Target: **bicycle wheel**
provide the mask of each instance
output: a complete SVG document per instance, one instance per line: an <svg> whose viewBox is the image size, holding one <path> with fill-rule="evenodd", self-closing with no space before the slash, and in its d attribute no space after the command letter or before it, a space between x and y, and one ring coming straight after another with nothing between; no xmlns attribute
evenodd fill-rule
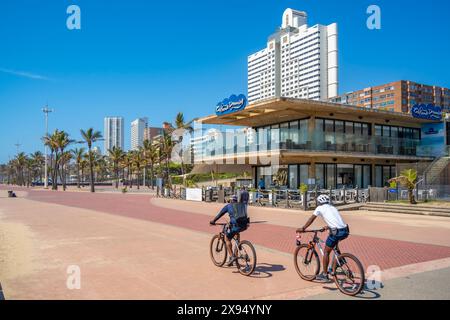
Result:
<svg viewBox="0 0 450 320"><path fill-rule="evenodd" d="M226 245L225 241L222 236L218 235L217 235L212 238L212 239L210 243L210 256L215 266L220 267L221 267L225 264L227 257L227 252Z"/></svg>
<svg viewBox="0 0 450 320"><path fill-rule="evenodd" d="M239 271L242 275L249 276L254 272L256 265L257 261L256 252L252 244L248 241L245 240L239 243L237 258L236 261L236 265Z"/></svg>
<svg viewBox="0 0 450 320"><path fill-rule="evenodd" d="M339 290L343 293L350 296L354 296L360 293L364 287L365 283L365 274L364 269L361 263L354 255L345 253L338 256L334 261L332 269L334 277L335 282Z"/></svg>
<svg viewBox="0 0 450 320"><path fill-rule="evenodd" d="M313 281L320 272L320 260L318 255L315 249L310 249L308 245L304 244L297 247L294 254L294 262L295 268L300 277L304 280L309 281Z"/></svg>

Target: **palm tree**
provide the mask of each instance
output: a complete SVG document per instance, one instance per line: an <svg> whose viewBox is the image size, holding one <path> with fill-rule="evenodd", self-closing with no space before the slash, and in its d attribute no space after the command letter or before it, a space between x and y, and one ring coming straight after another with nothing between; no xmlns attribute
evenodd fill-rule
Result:
<svg viewBox="0 0 450 320"><path fill-rule="evenodd" d="M66 178L65 180L66 175L65 168L67 164L70 160L71 158L71 154L70 152L66 152L65 150L70 144L74 142L74 140L69 139L69 135L65 132L63 131L62 130L58 136L57 143L59 150L60 154L60 158L57 162L56 173L56 178L58 174L59 169L60 170L59 174L63 185L63 189L65 192L66 188Z"/></svg>
<svg viewBox="0 0 450 320"><path fill-rule="evenodd" d="M412 169L407 169L402 171L399 177L396 177L388 181L391 183L392 182L398 183L404 187L408 189L408 194L409 200L411 204L417 204L414 193L414 189L416 188L417 184L417 177L418 175L416 170Z"/></svg>
<svg viewBox="0 0 450 320"><path fill-rule="evenodd" d="M106 156L103 156L97 153L94 153L94 170L95 174L94 181L104 181L106 176L107 176L107 165Z"/></svg>
<svg viewBox="0 0 450 320"><path fill-rule="evenodd" d="M74 157L76 165L77 177L77 186L79 189L81 188L80 181L81 183L80 170L82 166L83 158L85 154L85 148L76 148L71 151Z"/></svg>
<svg viewBox="0 0 450 320"><path fill-rule="evenodd" d="M164 160L166 172L166 180L169 187L171 186L170 167L169 165L172 152L174 146L174 142L172 140L171 135L167 134L164 134L160 142L160 154L161 156Z"/></svg>
<svg viewBox="0 0 450 320"><path fill-rule="evenodd" d="M39 181L42 182L43 180L43 171L42 169L45 164L45 158L42 152L38 151L30 155L30 157L33 163L33 177L31 178L36 179L34 178L39 177Z"/></svg>
<svg viewBox="0 0 450 320"><path fill-rule="evenodd" d="M52 188L53 190L57 189L57 183L55 175L55 171L53 168L54 164L56 167L56 159L58 156L58 151L59 149L57 139L58 139L59 131L56 129L54 133L50 135L45 136L43 139L44 143L45 144L49 147L51 152L50 157L50 164L51 172L50 172L52 179Z"/></svg>
<svg viewBox="0 0 450 320"><path fill-rule="evenodd" d="M131 186L129 187L132 188L132 161L131 152L127 152L129 153L125 153L121 162L123 169L124 171L126 168L126 180L125 177L125 173L123 173L124 178L127 182L127 186ZM131 181L130 179L131 176Z"/></svg>
<svg viewBox="0 0 450 320"><path fill-rule="evenodd" d="M17 184L21 186L25 185L24 171L26 167L28 159L25 153L21 152L16 157L13 161L17 174Z"/></svg>
<svg viewBox="0 0 450 320"><path fill-rule="evenodd" d="M188 122L185 122L184 115L182 112L179 112L176 117L175 120L175 129L173 130L182 129L186 130L191 133L193 130L192 124L195 120L195 119ZM185 170L184 161L184 150L182 145L183 141L183 137L181 134L180 136L177 143L182 147L179 149L179 155L181 163L181 173L184 177Z"/></svg>
<svg viewBox="0 0 450 320"><path fill-rule="evenodd" d="M175 125L176 129L185 129L189 131L193 131L192 124L195 120L195 119L185 123L184 114L181 112L179 112L176 117L175 120Z"/></svg>
<svg viewBox="0 0 450 320"><path fill-rule="evenodd" d="M154 189L154 167L156 163L158 160L158 147L152 141L148 140L144 140L143 145L144 158L145 158L147 162L147 166L150 166L150 177L152 189Z"/></svg>
<svg viewBox="0 0 450 320"><path fill-rule="evenodd" d="M137 187L138 191L140 189L140 185L141 169L146 166L146 161L143 155L143 153L142 148L138 148L140 149L131 152L131 160L133 165L136 170L137 176Z"/></svg>
<svg viewBox="0 0 450 320"><path fill-rule="evenodd" d="M93 143L94 143L102 138L102 134L98 131L94 131L93 127L88 129L87 131L82 130L80 131L85 144L86 143L88 146L89 163L90 173L90 190L93 194L95 192L94 179L94 159L92 151L92 147Z"/></svg>
<svg viewBox="0 0 450 320"><path fill-rule="evenodd" d="M84 187L85 175L85 168L88 166L89 162L89 156L86 152L83 156L83 158L80 163L81 176L80 178L81 182L81 186Z"/></svg>
<svg viewBox="0 0 450 320"><path fill-rule="evenodd" d="M124 157L124 153L122 149L119 147L113 146L113 148L108 150L108 152L109 158L113 165L113 169L115 181L115 188L118 189L119 183L119 172L120 166L119 166L122 161Z"/></svg>
<svg viewBox="0 0 450 320"><path fill-rule="evenodd" d="M71 159L72 159L72 152L68 151L65 151L60 154L60 165L61 169L60 172L60 176L63 186L63 190L66 191L66 168L69 164Z"/></svg>

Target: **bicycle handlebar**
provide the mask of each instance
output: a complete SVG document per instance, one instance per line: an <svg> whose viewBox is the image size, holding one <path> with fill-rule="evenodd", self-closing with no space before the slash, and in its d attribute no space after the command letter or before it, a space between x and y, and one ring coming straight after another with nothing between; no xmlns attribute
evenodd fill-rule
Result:
<svg viewBox="0 0 450 320"><path fill-rule="evenodd" d="M303 233L322 233L326 231L328 229L324 228L321 228L323 229L315 230L311 230L300 232Z"/></svg>

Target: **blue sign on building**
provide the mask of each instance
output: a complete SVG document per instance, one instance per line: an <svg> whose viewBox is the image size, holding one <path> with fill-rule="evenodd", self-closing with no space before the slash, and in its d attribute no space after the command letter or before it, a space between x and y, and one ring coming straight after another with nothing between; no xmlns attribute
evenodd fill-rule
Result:
<svg viewBox="0 0 450 320"><path fill-rule="evenodd" d="M232 95L228 98L217 104L216 109L216 114L219 116L228 114L240 111L245 109L247 105L247 99L245 95L241 94L237 96L236 95Z"/></svg>
<svg viewBox="0 0 450 320"><path fill-rule="evenodd" d="M441 121L443 116L442 112L442 108L438 106L434 106L433 104L427 104L429 105L423 104L416 104L418 105L414 105L411 109L411 113L413 117L421 119L430 120Z"/></svg>

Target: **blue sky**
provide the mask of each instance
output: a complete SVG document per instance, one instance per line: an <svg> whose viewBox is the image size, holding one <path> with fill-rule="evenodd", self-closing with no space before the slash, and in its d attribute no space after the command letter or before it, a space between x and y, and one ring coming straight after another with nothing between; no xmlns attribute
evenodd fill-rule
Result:
<svg viewBox="0 0 450 320"><path fill-rule="evenodd" d="M339 26L340 93L382 83L403 79L450 87L450 24L448 20L449 0L415 1L393 0L311 0L295 1L273 0L142 1L70 0L13 0L0 3L0 164L16 153L15 143L20 142L22 151L31 152L42 148L40 138L44 133L44 120L41 108L47 103L57 111L50 118L50 129L65 129L77 140L80 128L92 127L103 131L103 116L118 115L125 117L125 146L129 146L129 124L134 118L148 116L151 126L159 126L164 120L172 121L178 111L183 111L187 119L212 114L216 103L232 93L246 93L246 60L248 55L264 47L268 36L281 24L281 15L286 7L308 11L310 25L337 22ZM66 27L66 9L71 3L81 7L82 30L69 31ZM382 15L382 29L374 31L366 28L366 8L372 4L380 5Z"/></svg>

